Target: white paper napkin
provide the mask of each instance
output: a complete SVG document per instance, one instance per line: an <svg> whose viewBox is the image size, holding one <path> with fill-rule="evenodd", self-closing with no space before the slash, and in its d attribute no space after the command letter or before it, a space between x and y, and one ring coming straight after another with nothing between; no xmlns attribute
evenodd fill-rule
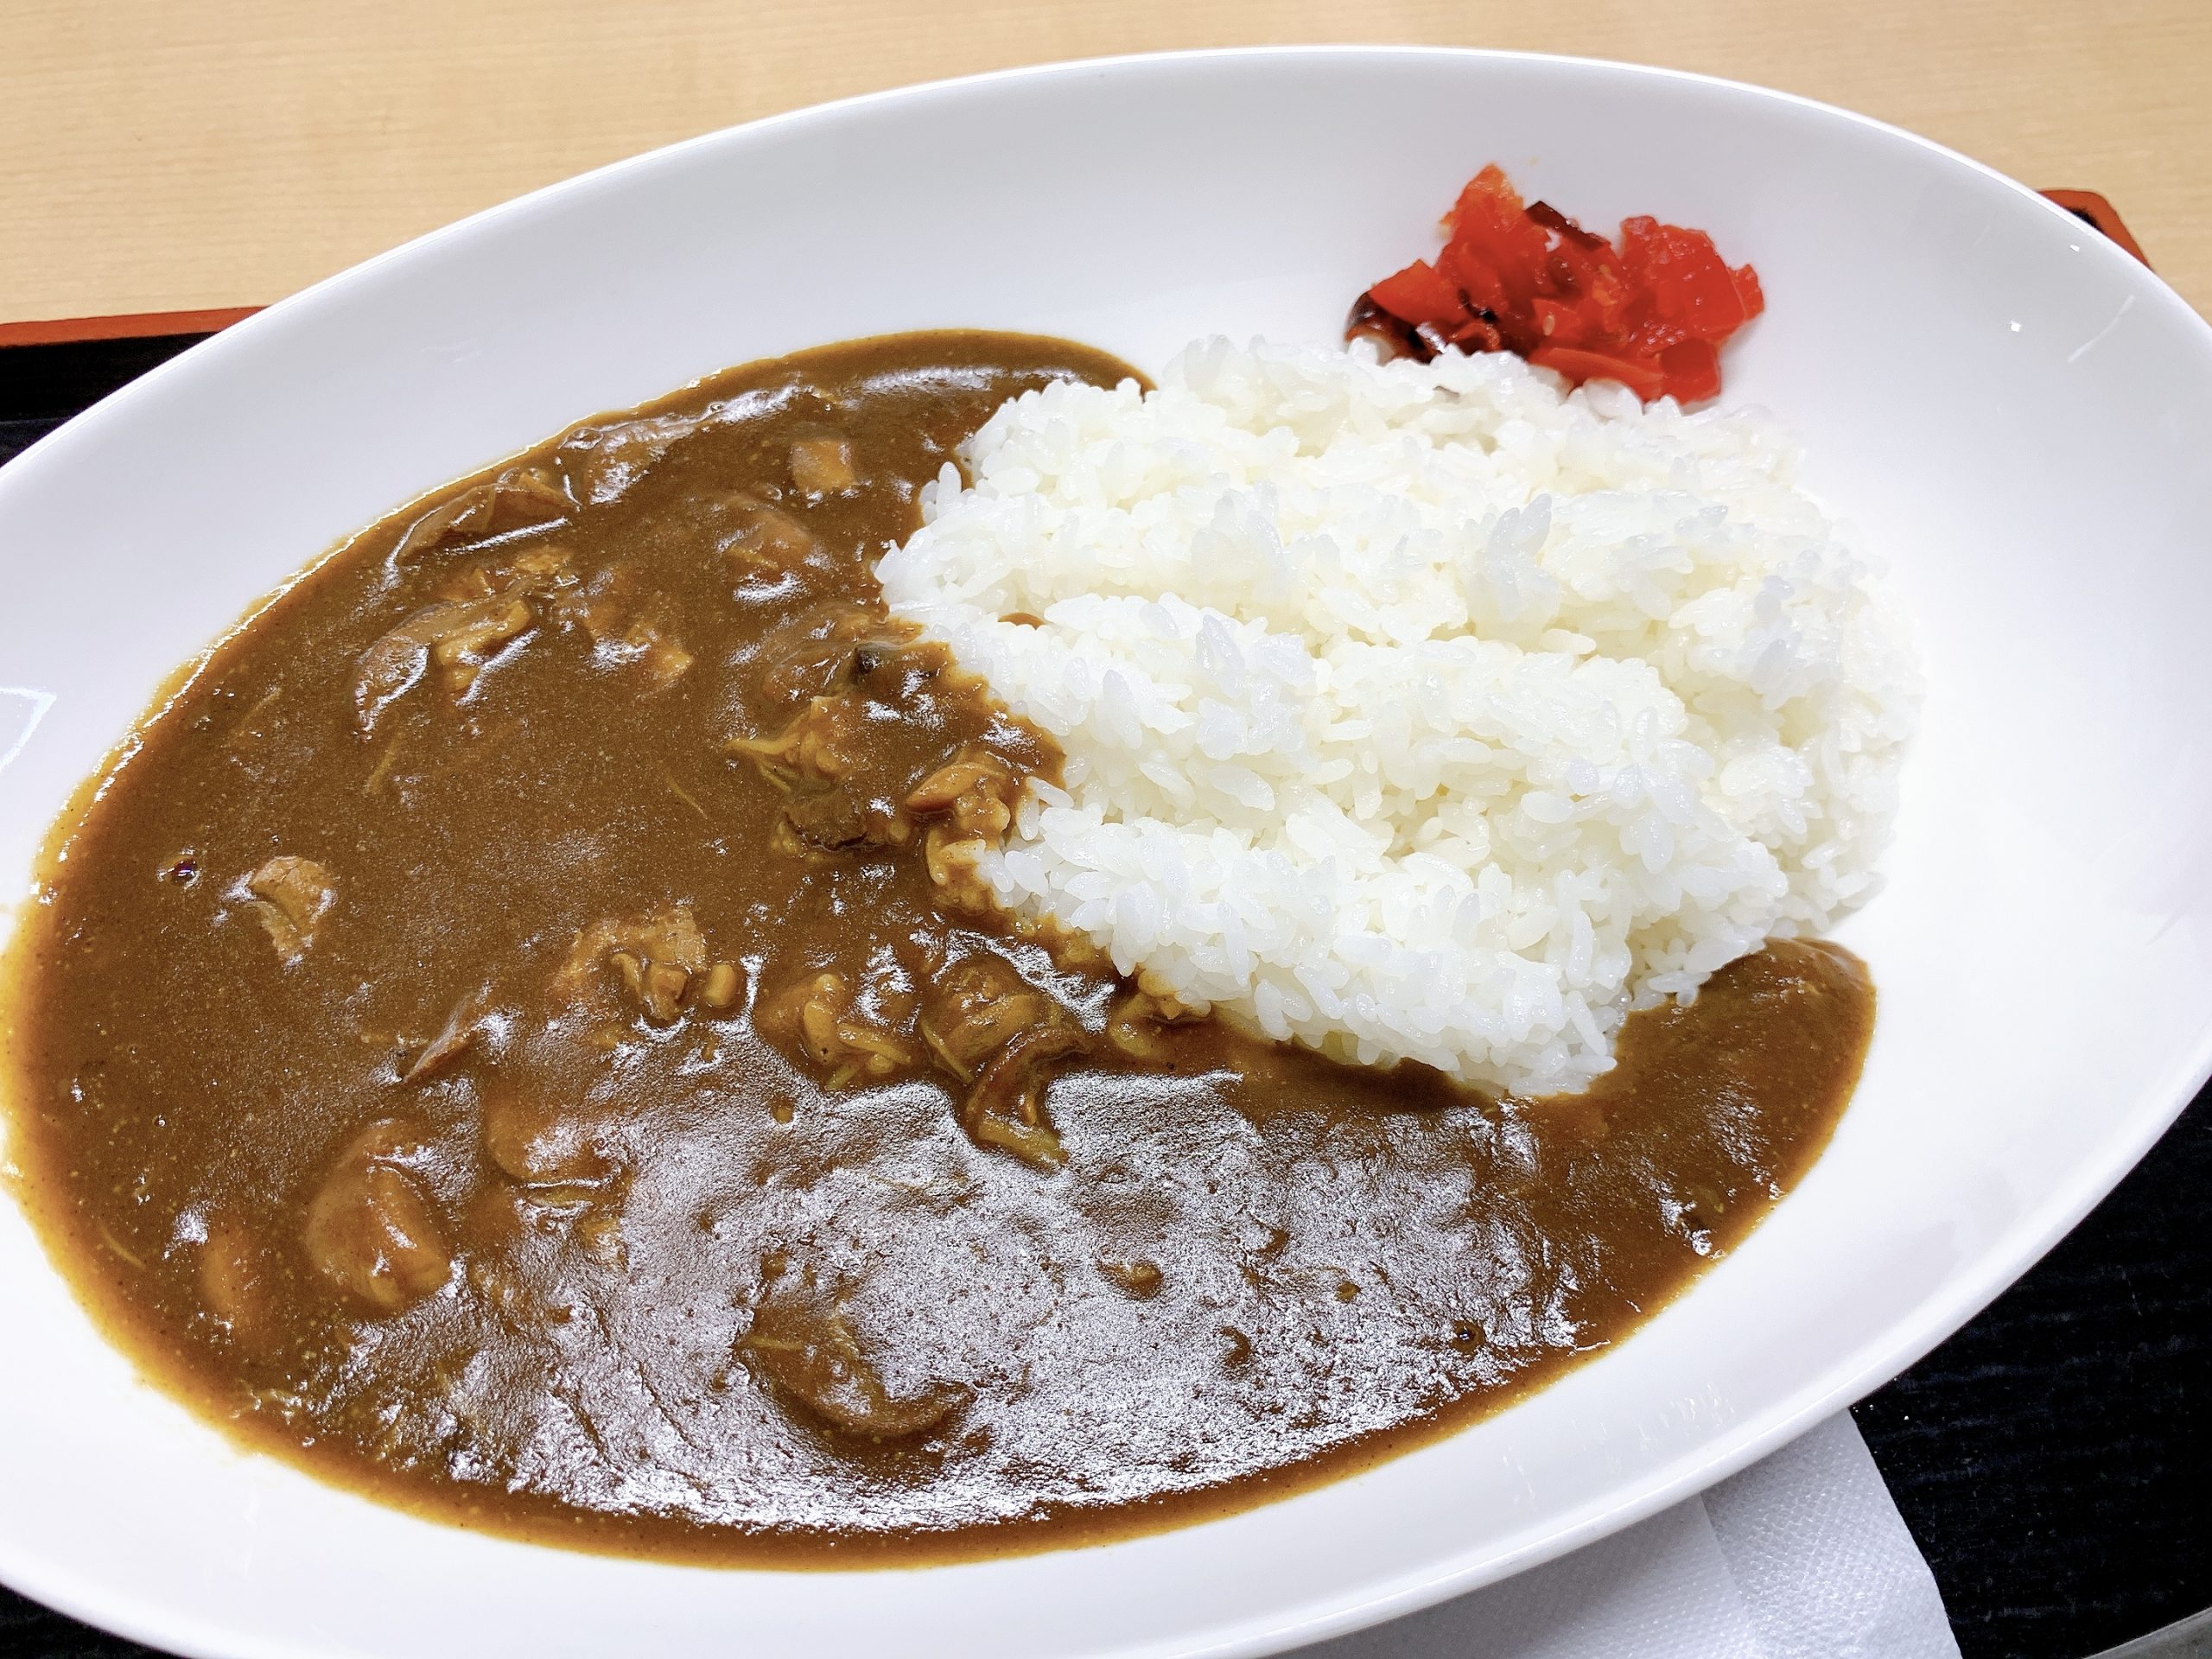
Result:
<svg viewBox="0 0 2212 1659"><path fill-rule="evenodd" d="M1301 1650L1300 1659L1959 1659L1936 1583L1847 1413L1829 1420L1766 1459L1700 1495L1583 1550L1421 1613Z"/></svg>

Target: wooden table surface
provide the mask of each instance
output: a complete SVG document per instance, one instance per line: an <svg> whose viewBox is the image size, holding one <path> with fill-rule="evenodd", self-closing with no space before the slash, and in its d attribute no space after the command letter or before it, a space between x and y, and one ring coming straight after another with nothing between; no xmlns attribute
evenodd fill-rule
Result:
<svg viewBox="0 0 2212 1659"><path fill-rule="evenodd" d="M2212 314L2212 0L975 0L958 7L874 0L241 0L202 7L141 0L0 0L0 321L264 303L443 222L546 182L672 140L830 98L988 68L1090 54L1262 41L1390 41L1516 48L1640 60L1773 85L1881 117L1945 142L2032 185L2101 190L2120 209L2158 269L2202 310Z"/></svg>

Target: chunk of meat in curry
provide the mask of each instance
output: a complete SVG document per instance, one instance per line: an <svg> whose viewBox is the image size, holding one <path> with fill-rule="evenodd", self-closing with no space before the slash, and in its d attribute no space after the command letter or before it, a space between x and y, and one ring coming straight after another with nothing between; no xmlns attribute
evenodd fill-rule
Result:
<svg viewBox="0 0 2212 1659"><path fill-rule="evenodd" d="M251 901L280 960L288 964L297 962L312 945L321 923L335 904L338 889L329 872L316 861L294 855L280 855L268 860L241 883L242 894Z"/></svg>
<svg viewBox="0 0 2212 1659"><path fill-rule="evenodd" d="M347 1143L306 1204L301 1237L312 1268L336 1295L359 1311L377 1316L397 1313L432 1294L447 1281L453 1261L433 1205L408 1166L423 1152L423 1137L400 1121L379 1120Z"/></svg>

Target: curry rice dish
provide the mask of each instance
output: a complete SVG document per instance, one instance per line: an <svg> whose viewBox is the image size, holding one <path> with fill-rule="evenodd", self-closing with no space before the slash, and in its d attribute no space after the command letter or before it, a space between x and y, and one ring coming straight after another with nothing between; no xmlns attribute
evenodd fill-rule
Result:
<svg viewBox="0 0 2212 1659"><path fill-rule="evenodd" d="M1132 371L1092 350L1038 337L951 332L868 340L732 370L633 415L599 420L376 525L321 562L194 666L59 829L10 964L6 1041L21 1196L80 1297L156 1379L253 1446L425 1515L533 1539L673 1559L783 1567L944 1560L1075 1543L1213 1515L1336 1476L1479 1418L1627 1334L1754 1224L1817 1156L1854 1084L1873 1017L1866 972L1839 947L1781 939L1720 970L1695 999L1630 1014L1612 1069L1577 1096L1496 1096L1414 1064L1358 1068L1262 1037L1122 974L1090 941L994 905L971 855L1006 837L1027 779L1062 780L1059 747L882 602L874 561L918 527L917 492L1009 397L1058 380L1112 385Z"/></svg>

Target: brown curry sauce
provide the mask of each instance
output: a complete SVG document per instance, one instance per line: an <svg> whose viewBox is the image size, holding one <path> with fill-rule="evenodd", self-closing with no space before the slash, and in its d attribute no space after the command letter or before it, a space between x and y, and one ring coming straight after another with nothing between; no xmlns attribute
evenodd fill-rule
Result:
<svg viewBox="0 0 2212 1659"><path fill-rule="evenodd" d="M1873 1017L1864 969L1834 946L1787 942L1723 970L1693 1003L1632 1017L1616 1070L1578 1098L1494 1101L1417 1067L1365 1071L1260 1041L1148 996L1073 944L1011 928L976 895L963 858L999 833L1020 778L1057 770L1054 746L882 612L871 561L916 524L915 492L997 404L1056 377L1117 380L1123 365L1066 342L983 333L863 340L727 372L635 415L595 422L371 529L286 590L200 664L63 827L14 950L5 1012L21 1193L60 1265L108 1330L162 1383L257 1446L434 1517L588 1548L732 1564L807 1566L947 1560L1089 1541L1213 1515L1338 1475L1480 1418L1630 1332L1749 1230L1820 1153L1855 1080Z"/></svg>

